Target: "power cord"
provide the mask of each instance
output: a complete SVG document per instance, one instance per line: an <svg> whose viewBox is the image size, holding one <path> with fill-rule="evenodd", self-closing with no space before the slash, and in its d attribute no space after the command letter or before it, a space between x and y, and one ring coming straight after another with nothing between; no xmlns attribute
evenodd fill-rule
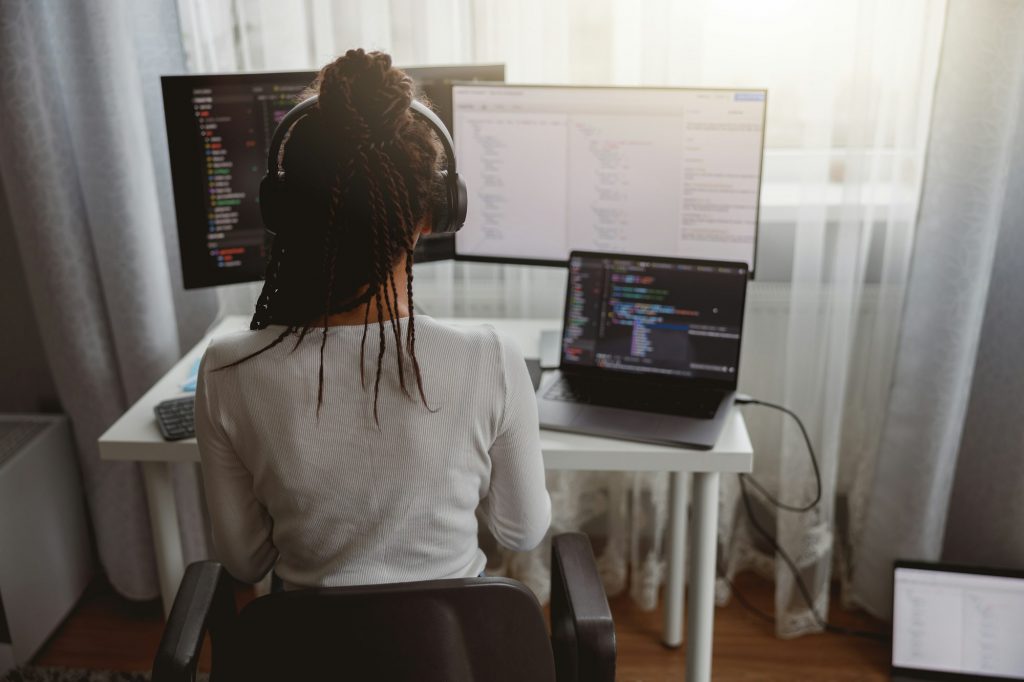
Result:
<svg viewBox="0 0 1024 682"><path fill-rule="evenodd" d="M782 502L772 495L749 474L738 474L743 503L751 526L773 549L782 559L792 574L797 589L819 626L827 632L887 641L889 637L885 633L847 628L830 624L817 612L813 599L795 563L773 536L758 522L753 510L747 485L748 483L778 509L798 513L807 513L819 504L823 494L823 486L818 462L811 441L802 421L797 414L785 407L777 404L759 400L743 394L736 394L735 403L739 405L759 405L781 411L791 417L797 424L805 441L814 473L816 485L816 493L813 501L805 505L792 505ZM756 607L743 596L723 571L719 571L720 575L726 582L739 603L745 608L762 619L775 623L775 617Z"/></svg>
<svg viewBox="0 0 1024 682"><path fill-rule="evenodd" d="M822 479L817 459L809 436L799 416L787 408L777 404L759 400L743 394L736 394L735 403L739 405L759 405L778 410L788 415L795 421L799 428L807 447L814 474L816 487L816 493L813 501L803 506L791 505L781 502L767 491L758 481L749 475L744 475L740 478L744 478L773 505L782 510L800 513L808 512L818 505L823 493Z"/></svg>

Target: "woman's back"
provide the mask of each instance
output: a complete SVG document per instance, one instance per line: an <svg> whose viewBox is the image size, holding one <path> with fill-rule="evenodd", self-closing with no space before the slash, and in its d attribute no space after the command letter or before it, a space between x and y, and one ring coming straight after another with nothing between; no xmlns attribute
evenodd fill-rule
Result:
<svg viewBox="0 0 1024 682"><path fill-rule="evenodd" d="M545 489L533 388L520 352L488 327L450 327L424 317L416 318L416 353L429 409L422 404L406 361L406 394L400 386L394 338L388 324L375 420L373 399L380 344L378 330L371 324L363 344L363 325L329 327L324 348L322 405L318 406L321 336L311 334L296 347L297 333L241 364L217 370L266 346L285 330L276 326L215 340L204 357L195 412L218 557L241 580L258 580L272 565L287 583L298 586L350 585L478 575L486 563L477 543L476 509L481 507L497 540L511 549L530 549L541 540L550 520L550 502ZM401 338L405 340L407 319L402 319Z"/></svg>

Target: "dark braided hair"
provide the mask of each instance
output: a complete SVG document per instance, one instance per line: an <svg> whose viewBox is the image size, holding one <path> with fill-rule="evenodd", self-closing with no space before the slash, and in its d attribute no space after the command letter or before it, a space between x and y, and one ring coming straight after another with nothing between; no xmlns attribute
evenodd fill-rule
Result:
<svg viewBox="0 0 1024 682"><path fill-rule="evenodd" d="M329 315L364 308L363 333L360 348L360 378L365 389L365 345L371 304L375 306L380 344L374 388L374 417L378 424L378 399L387 338L385 316L389 321L396 348L399 385L407 396L406 361L413 373L420 400L428 407L415 350L415 319L413 307L412 268L417 226L428 217L440 188L437 179L439 147L432 128L408 110L414 95L413 82L403 71L393 68L389 54L351 50L322 69L306 95L319 94L318 106L293 126L285 141L281 164L291 187L301 188L301 200L296 202L293 229L280 230L271 247L264 286L250 328L261 329L276 323L285 329L268 345L218 370L238 365L280 344L288 335L297 335L294 351L314 328L321 331L317 413L323 404L324 360ZM403 347L394 267L404 256L409 317L406 342Z"/></svg>

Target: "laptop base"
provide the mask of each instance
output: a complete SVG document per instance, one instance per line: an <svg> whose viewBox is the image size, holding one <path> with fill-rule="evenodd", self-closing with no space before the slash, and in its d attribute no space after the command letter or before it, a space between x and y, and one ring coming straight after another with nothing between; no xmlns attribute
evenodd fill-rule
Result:
<svg viewBox="0 0 1024 682"><path fill-rule="evenodd" d="M734 401L735 392L727 392L713 418L705 419L659 414L544 398L547 389L563 378L560 371L546 373L537 392L541 428L633 441L701 450L709 450L714 447L725 425Z"/></svg>

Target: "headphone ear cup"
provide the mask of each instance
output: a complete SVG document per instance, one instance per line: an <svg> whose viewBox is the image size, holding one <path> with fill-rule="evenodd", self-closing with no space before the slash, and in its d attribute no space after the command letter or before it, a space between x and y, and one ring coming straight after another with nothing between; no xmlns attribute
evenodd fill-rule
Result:
<svg viewBox="0 0 1024 682"><path fill-rule="evenodd" d="M446 172L442 171L436 175L432 186L431 195L432 208L431 213L431 230L433 234L443 234L449 232L451 219L450 200L446 179Z"/></svg>
<svg viewBox="0 0 1024 682"><path fill-rule="evenodd" d="M461 177L456 173L453 182L448 183L454 195L451 202L450 226L449 231L453 233L459 231L463 226L467 217L468 203L468 195L465 183Z"/></svg>
<svg viewBox="0 0 1024 682"><path fill-rule="evenodd" d="M436 177L433 192L432 233L437 234L456 233L463 225L466 219L467 203L467 194L466 187L462 179L456 174L453 179L449 179L447 170L439 172Z"/></svg>
<svg viewBox="0 0 1024 682"><path fill-rule="evenodd" d="M287 189L284 182L267 174L260 183L259 200L261 215L265 229L275 235L287 226Z"/></svg>

